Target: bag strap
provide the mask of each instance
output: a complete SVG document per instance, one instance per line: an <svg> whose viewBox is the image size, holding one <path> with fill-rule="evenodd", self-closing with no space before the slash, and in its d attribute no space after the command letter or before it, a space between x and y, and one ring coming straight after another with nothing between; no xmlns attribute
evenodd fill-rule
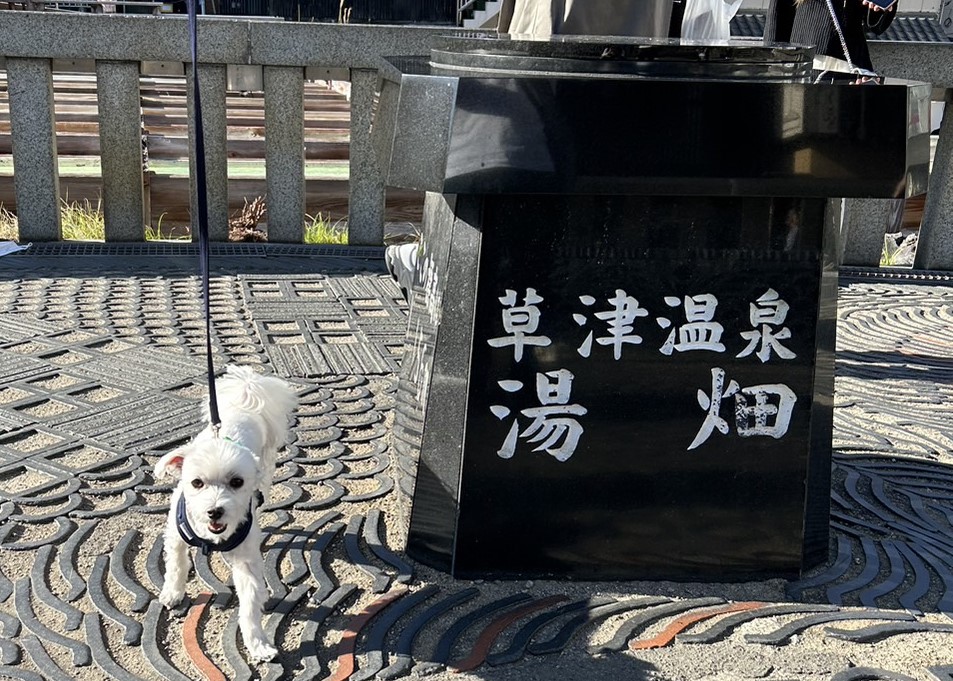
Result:
<svg viewBox="0 0 953 681"><path fill-rule="evenodd" d="M854 64L848 49L845 36L842 27L838 18L833 4L833 0L826 0L827 7L842 49L849 67L852 73L859 73L860 71Z"/></svg>
<svg viewBox="0 0 953 681"><path fill-rule="evenodd" d="M878 72L859 67L854 63L849 52L843 30L835 12L832 0L826 0L830 16L846 59L846 61L829 55L814 55L814 70L821 72L814 82L820 82L827 72L848 73L864 77L879 78Z"/></svg>

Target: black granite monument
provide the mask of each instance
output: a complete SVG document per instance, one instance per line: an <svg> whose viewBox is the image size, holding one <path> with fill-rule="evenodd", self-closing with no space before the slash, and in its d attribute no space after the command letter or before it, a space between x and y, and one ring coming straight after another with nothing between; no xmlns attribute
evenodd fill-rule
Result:
<svg viewBox="0 0 953 681"><path fill-rule="evenodd" d="M836 297L836 226L826 197L901 197L925 190L930 86L893 80L870 86L812 71L808 49L752 43L706 46L580 38L533 42L494 39L461 41L422 59L400 61L381 103L396 110L389 183L428 191L401 383L394 447L403 461L418 461L407 551L413 556L460 577L523 577L719 579L794 575L827 557Z"/></svg>

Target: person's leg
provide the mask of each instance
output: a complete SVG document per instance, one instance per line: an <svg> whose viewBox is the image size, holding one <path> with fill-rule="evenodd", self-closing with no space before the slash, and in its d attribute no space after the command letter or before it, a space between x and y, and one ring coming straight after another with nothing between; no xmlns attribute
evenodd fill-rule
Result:
<svg viewBox="0 0 953 681"><path fill-rule="evenodd" d="M498 16L498 34L508 34L513 14L515 0L502 0L502 4Z"/></svg>

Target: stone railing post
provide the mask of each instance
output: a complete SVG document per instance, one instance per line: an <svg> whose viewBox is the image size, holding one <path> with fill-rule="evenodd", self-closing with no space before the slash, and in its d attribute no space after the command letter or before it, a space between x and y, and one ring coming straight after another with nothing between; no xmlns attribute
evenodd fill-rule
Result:
<svg viewBox="0 0 953 681"><path fill-rule="evenodd" d="M227 154L226 73L225 64L199 64L199 77L205 152L209 237L213 241L227 241L229 212L228 195ZM197 236L198 213L196 179L195 146L196 133L195 126L193 84L192 80L194 71L191 65L187 65L187 80L189 123L190 210L192 218L192 234Z"/></svg>
<svg viewBox="0 0 953 681"><path fill-rule="evenodd" d="M55 133L52 72L49 60L36 58L6 58L11 125L13 158L15 167L14 184L19 230L20 241L55 241L61 238L59 182Z"/></svg>
<svg viewBox="0 0 953 681"><path fill-rule="evenodd" d="M135 62L99 61L96 66L98 100L105 236L106 241L142 241L144 237L144 225L149 222L144 194L143 171L142 125L139 80L139 64Z"/></svg>
<svg viewBox="0 0 953 681"><path fill-rule="evenodd" d="M268 242L303 243L305 213L304 136L304 71L302 67L265 66L263 70L265 109L265 127Z"/></svg>
<svg viewBox="0 0 953 681"><path fill-rule="evenodd" d="M363 69L351 69L351 89L348 240L351 245L378 245L383 243L383 232L385 197L384 174L371 142L371 131L375 97L379 77L377 70Z"/></svg>

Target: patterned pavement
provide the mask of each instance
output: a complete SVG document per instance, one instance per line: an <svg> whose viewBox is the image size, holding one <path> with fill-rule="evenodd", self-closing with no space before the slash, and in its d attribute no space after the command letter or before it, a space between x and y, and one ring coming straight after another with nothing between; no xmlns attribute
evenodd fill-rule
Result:
<svg viewBox="0 0 953 681"><path fill-rule="evenodd" d="M155 599L162 584L161 534L171 486L154 481L151 468L160 455L195 434L205 381L200 291L192 255L178 248L50 245L0 260L0 581L0 677L15 679L394 679L402 676L469 679L590 679L612 672L636 679L953 679L953 513L953 292L946 277L844 272L840 288L830 562L797 581L742 585L604 584L455 581L410 561L401 553L414 463L395 459L388 447L406 313L401 292L385 273L378 249L218 246L213 253L212 307L216 366L249 363L290 379L301 397L292 439L281 454L275 488L264 510L266 575L272 594L264 624L282 652L277 662L249 666L238 635L235 602L222 561L197 554L187 602L170 614Z"/></svg>

